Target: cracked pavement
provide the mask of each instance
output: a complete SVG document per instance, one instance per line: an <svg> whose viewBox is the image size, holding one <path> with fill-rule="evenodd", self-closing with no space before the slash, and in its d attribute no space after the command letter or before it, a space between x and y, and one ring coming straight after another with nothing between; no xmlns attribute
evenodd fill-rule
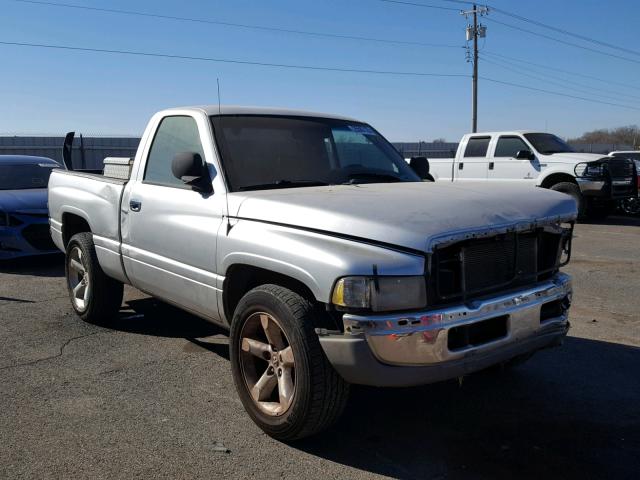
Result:
<svg viewBox="0 0 640 480"><path fill-rule="evenodd" d="M252 424L238 400L230 374L226 333L221 329L127 287L120 316L108 327L83 323L73 314L64 285L62 257L42 258L0 265L0 478L364 478L591 478L635 478L639 470L640 436L640 221L617 218L607 224L577 225L573 260L566 270L574 275L574 304L571 314L572 329L564 347L541 352L527 363L512 371L480 373L458 381L410 389L355 388L346 413L338 425L321 436L291 445L273 441Z"/></svg>

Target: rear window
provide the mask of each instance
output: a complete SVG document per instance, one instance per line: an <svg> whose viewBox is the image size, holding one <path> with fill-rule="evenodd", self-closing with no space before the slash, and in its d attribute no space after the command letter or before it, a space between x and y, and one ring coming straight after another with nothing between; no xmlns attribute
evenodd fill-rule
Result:
<svg viewBox="0 0 640 480"><path fill-rule="evenodd" d="M489 143L490 141L490 137L471 137L468 141L466 148L465 147L464 157L485 157L487 152Z"/></svg>
<svg viewBox="0 0 640 480"><path fill-rule="evenodd" d="M38 164L1 165L0 166L0 190L13 190L36 189L47 188L49 177L53 168L56 168L60 165L47 163Z"/></svg>

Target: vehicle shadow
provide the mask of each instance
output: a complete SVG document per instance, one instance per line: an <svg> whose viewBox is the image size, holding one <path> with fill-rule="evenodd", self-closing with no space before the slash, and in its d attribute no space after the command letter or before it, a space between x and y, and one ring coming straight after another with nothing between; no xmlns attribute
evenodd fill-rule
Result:
<svg viewBox="0 0 640 480"><path fill-rule="evenodd" d="M117 318L102 327L129 333L185 339L195 346L208 350L228 360L229 359L227 331L203 319L151 297L146 298L126 300Z"/></svg>
<svg viewBox="0 0 640 480"><path fill-rule="evenodd" d="M540 352L525 364L511 370L481 372L460 380L412 388L386 389L354 386L346 411L334 427L318 436L292 443L288 446L315 456L371 473L404 479L442 478L636 478L640 446L640 348L570 336L562 347ZM118 317L108 328L138 334L187 339L195 347L200 347L228 360L227 331L206 321L152 298L127 300Z"/></svg>
<svg viewBox="0 0 640 480"><path fill-rule="evenodd" d="M355 388L345 414L335 427L322 435L291 445L310 454L372 473L405 479L446 478L636 478L640 451L640 349L623 345L569 337L562 348L541 352L519 368L502 372L479 373L464 379L461 384L456 381L415 388L395 389Z"/></svg>
<svg viewBox="0 0 640 480"><path fill-rule="evenodd" d="M617 214L616 215L612 215L600 220L594 219L586 219L580 220L580 224L595 225L623 226L640 226L640 217L629 216L625 215Z"/></svg>
<svg viewBox="0 0 640 480"><path fill-rule="evenodd" d="M43 255L0 261L0 273L4 273L20 275L46 277L60 277L64 276L64 256L61 254L56 254Z"/></svg>

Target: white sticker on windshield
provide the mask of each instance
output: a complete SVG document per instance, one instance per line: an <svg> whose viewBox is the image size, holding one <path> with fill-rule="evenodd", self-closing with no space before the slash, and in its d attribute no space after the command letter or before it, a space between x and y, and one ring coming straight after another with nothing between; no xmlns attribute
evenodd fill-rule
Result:
<svg viewBox="0 0 640 480"><path fill-rule="evenodd" d="M375 132L370 126L366 125L349 125L349 129L354 132L359 133L365 135L373 135L377 134Z"/></svg>

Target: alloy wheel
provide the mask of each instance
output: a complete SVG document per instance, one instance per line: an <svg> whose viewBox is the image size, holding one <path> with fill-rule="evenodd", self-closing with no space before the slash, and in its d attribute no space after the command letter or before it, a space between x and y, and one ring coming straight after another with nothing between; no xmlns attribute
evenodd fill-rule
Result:
<svg viewBox="0 0 640 480"><path fill-rule="evenodd" d="M71 291L71 295L74 306L79 310L83 311L87 308L91 287L89 275L84 260L82 250L78 247L74 247L69 254L68 267L68 284Z"/></svg>
<svg viewBox="0 0 640 480"><path fill-rule="evenodd" d="M258 312L250 315L245 322L240 337L240 347L239 352L241 369L245 384L253 401L262 412L271 416L279 416L285 413L291 405L295 394L295 362L293 350L284 331L276 319L271 315L265 312Z"/></svg>

